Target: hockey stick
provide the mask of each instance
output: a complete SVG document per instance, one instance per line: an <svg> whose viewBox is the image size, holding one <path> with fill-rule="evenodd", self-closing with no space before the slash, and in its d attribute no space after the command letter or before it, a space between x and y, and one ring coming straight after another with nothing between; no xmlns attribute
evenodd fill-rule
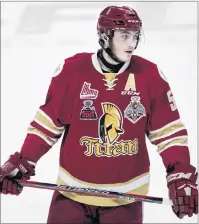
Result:
<svg viewBox="0 0 199 224"><path fill-rule="evenodd" d="M73 186L59 185L49 183L37 182L33 181L17 180L18 183L22 186L35 188L39 188L53 190L57 190L67 192L76 193L85 195L90 196L95 196L102 197L115 198L132 201L132 202L136 201L140 201L145 202L163 204L172 205L172 201L170 199L157 197L147 196L140 195L134 194L129 194L116 192L104 190L95 189L91 188L82 188Z"/></svg>

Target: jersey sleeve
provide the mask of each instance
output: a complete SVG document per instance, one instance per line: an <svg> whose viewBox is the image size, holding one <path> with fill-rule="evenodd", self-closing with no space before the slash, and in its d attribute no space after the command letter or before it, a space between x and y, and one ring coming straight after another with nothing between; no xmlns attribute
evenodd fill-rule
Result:
<svg viewBox="0 0 199 224"><path fill-rule="evenodd" d="M39 107L34 118L31 122L27 130L27 134L23 144L21 150L22 157L30 160L36 163L45 153L49 151L62 135L64 131L66 125L61 116L63 110L62 101L65 100L64 90L62 84L63 83L62 76L64 76L64 61L58 68L55 75L52 79L46 96L45 103Z"/></svg>
<svg viewBox="0 0 199 224"><path fill-rule="evenodd" d="M156 66L155 66L152 79L150 80L154 82L150 84L150 88L151 106L150 113L148 118L147 131L147 135L151 143L157 146L157 150L161 157L166 168L171 164L178 162L186 164L190 164L190 156L188 146L188 136L186 128L182 121L171 89L169 84L161 70Z"/></svg>

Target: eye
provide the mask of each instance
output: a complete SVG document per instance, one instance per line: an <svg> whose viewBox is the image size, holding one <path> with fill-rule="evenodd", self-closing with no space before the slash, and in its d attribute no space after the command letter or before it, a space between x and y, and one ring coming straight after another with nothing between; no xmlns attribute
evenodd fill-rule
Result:
<svg viewBox="0 0 199 224"><path fill-rule="evenodd" d="M128 37L128 35L122 35L123 40L124 39L127 39Z"/></svg>

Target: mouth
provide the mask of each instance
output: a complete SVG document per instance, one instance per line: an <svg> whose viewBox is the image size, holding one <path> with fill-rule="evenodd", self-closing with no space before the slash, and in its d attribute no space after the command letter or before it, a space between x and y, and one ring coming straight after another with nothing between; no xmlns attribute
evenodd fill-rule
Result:
<svg viewBox="0 0 199 224"><path fill-rule="evenodd" d="M132 54L132 51L128 50L130 51L124 51L128 54Z"/></svg>

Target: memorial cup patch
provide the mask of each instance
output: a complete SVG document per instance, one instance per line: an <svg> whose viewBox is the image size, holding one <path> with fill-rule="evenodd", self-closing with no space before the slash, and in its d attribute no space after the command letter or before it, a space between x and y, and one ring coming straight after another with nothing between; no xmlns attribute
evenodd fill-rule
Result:
<svg viewBox="0 0 199 224"><path fill-rule="evenodd" d="M144 107L140 101L140 97L138 96L132 96L131 99L131 101L127 107L124 112L124 117L126 118L134 124L144 116L146 116L146 112Z"/></svg>

